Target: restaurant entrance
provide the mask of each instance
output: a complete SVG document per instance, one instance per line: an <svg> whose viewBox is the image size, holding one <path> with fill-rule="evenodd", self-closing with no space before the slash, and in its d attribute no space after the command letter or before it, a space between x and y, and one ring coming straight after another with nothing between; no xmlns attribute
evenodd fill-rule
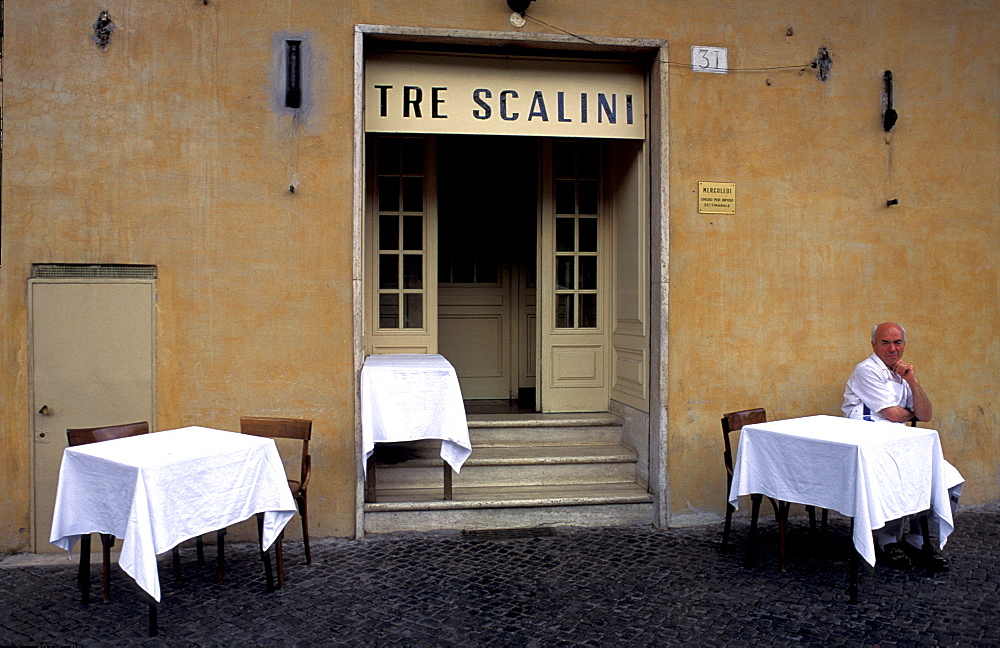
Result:
<svg viewBox="0 0 1000 648"><path fill-rule="evenodd" d="M645 410L648 405L649 349L649 224L644 72L641 63L608 59L564 60L532 54L518 57L485 53L456 56L385 49L366 55L364 117L366 146L364 353L442 353L456 367L465 398L533 400L534 409L544 412L605 412L614 399Z"/></svg>
<svg viewBox="0 0 1000 648"><path fill-rule="evenodd" d="M617 370L628 372L618 384L645 370L648 341L642 329L628 330L645 320L646 228L642 218L641 174L642 144L634 141L474 135L379 135L369 138L370 197L366 233L368 244L367 353L442 353L456 368L465 399L520 400L522 406L544 412L608 411ZM612 346L615 306L625 318L618 327L620 345Z"/></svg>
<svg viewBox="0 0 1000 648"><path fill-rule="evenodd" d="M538 143L536 139L498 136L441 136L438 145L438 299L439 352L455 366L465 399L518 400L521 409L535 409L536 343L536 274Z"/></svg>

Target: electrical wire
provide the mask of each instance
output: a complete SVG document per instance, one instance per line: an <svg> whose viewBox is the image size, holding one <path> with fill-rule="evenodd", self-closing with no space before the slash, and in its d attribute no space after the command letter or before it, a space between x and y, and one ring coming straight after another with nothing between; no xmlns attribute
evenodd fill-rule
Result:
<svg viewBox="0 0 1000 648"><path fill-rule="evenodd" d="M526 13L525 12L522 16L529 19L546 26L588 43L598 45L596 42L574 33L548 23Z"/></svg>
<svg viewBox="0 0 1000 648"><path fill-rule="evenodd" d="M734 68L730 67L725 70L728 72L760 72L789 69L803 71L808 67L816 68L818 64L817 58L807 63L799 65L778 66L747 68ZM595 45L599 45L599 43L546 22L526 13L522 17L524 17L550 28L556 30L583 41ZM705 68L689 64L664 60L660 59L660 62L673 67L680 67L690 69L705 69Z"/></svg>
<svg viewBox="0 0 1000 648"><path fill-rule="evenodd" d="M726 72L759 72L790 69L801 70L811 67L815 68L818 63L814 60L807 63L800 65L778 66L750 68L736 68L730 67L726 68ZM660 60L669 66L682 67L692 69L697 69L702 70L707 68L690 64Z"/></svg>

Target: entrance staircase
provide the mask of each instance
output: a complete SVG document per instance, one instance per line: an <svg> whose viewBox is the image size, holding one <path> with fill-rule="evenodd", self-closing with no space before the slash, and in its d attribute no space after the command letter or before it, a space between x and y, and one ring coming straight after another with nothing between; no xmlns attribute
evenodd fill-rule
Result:
<svg viewBox="0 0 1000 648"><path fill-rule="evenodd" d="M364 533L369 534L447 529L476 531L561 525L604 526L650 523L653 515L652 497L637 480L636 452L622 444L622 420L611 414L471 414L468 419L473 450L459 474L453 474L453 500L444 500L444 474L439 441L425 441L376 447L376 482L375 501L364 504Z"/></svg>

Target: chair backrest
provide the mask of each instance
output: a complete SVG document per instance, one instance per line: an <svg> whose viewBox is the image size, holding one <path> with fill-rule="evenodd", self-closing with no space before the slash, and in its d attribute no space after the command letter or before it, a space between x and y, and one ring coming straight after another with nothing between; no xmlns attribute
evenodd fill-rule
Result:
<svg viewBox="0 0 1000 648"><path fill-rule="evenodd" d="M240 418L241 433L276 439L288 439L299 440L303 441L302 456L302 463L300 480L300 488L305 488L311 471L311 457L309 453L309 442L311 438L312 421L307 419L272 417L245 416Z"/></svg>
<svg viewBox="0 0 1000 648"><path fill-rule="evenodd" d="M724 454L725 463L728 474L731 476L733 472L733 458L732 447L729 434L740 431L745 425L749 425L762 423L767 421L766 410L763 408L755 408L753 409L743 410L724 414L721 419L725 447Z"/></svg>
<svg viewBox="0 0 1000 648"><path fill-rule="evenodd" d="M149 432L149 422L136 422L136 423L86 428L79 428L67 429L67 438L69 446L75 446L145 434Z"/></svg>

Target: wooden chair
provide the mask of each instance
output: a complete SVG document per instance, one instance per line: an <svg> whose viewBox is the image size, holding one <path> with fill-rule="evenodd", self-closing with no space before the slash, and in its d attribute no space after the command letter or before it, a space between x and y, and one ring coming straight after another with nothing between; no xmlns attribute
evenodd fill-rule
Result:
<svg viewBox="0 0 1000 648"><path fill-rule="evenodd" d="M77 446L149 433L148 421L136 423L100 427L67 429L67 438L70 446ZM90 559L91 539L89 534L81 538L81 560L78 577L83 590L83 603L89 603ZM113 535L101 533L103 556L102 574L103 578L103 602L110 602L110 552L116 542ZM217 582L222 582L223 578L224 544L225 528L217 532L218 565L217 570ZM173 569L176 582L181 582L180 556L178 547L174 547L172 551ZM204 564L203 541L199 535L197 541L198 563Z"/></svg>
<svg viewBox="0 0 1000 648"><path fill-rule="evenodd" d="M721 421L724 444L724 460L727 476L726 503L726 513L721 551L725 551L727 546L731 529L732 516L735 509L733 505L729 503L729 495L731 491L734 472L734 463L733 444L731 440L731 434L738 432L746 425L757 424L766 422L766 410L762 407L723 414ZM783 518L780 513L785 502L769 497L772 506L779 524L781 544L783 549L785 536ZM751 528L755 531L759 513L759 509L762 498L761 494L751 494L752 508Z"/></svg>
<svg viewBox="0 0 1000 648"><path fill-rule="evenodd" d="M762 407L723 414L721 420L724 442L724 460L727 473L726 515L721 550L724 551L727 545L731 528L732 515L735 509L729 502L729 497L732 487L734 459L730 434L740 431L744 426L767 422L766 410ZM768 497L779 525L779 540L780 568L782 572L786 571L785 553L787 520L790 503ZM753 544L756 537L760 505L763 498L763 494L751 494L752 508L751 513L750 548L747 555L747 562L751 561ZM814 532L816 527L815 514L815 506L805 506L810 518L810 527ZM827 509L822 509L822 530L825 534L827 528L828 514Z"/></svg>
<svg viewBox="0 0 1000 648"><path fill-rule="evenodd" d="M288 484L294 498L301 518L306 564L311 564L311 554L308 524L307 489L311 473L311 456L309 452L309 442L311 438L312 421L307 419L245 416L240 419L241 433L276 439L302 440L301 469L297 479L288 479ZM284 580L283 550L279 539L276 551L278 567L278 580L280 589Z"/></svg>
<svg viewBox="0 0 1000 648"><path fill-rule="evenodd" d="M137 422L128 424L99 427L67 429L67 437L69 446L76 446L145 434L149 432L148 422ZM80 565L78 573L78 580L83 592L83 603L89 603L91 534L81 535L80 558ZM101 533L102 551L103 602L110 603L110 553L116 540L111 534Z"/></svg>

